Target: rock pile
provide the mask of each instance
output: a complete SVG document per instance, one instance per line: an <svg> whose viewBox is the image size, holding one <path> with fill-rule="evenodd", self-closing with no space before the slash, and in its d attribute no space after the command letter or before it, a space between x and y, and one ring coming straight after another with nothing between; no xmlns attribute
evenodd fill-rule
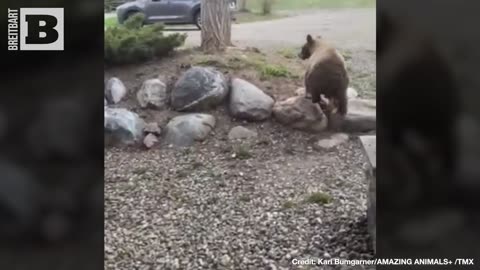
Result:
<svg viewBox="0 0 480 270"><path fill-rule="evenodd" d="M148 109L161 111L170 109L183 114L170 120L163 133L158 123L154 122L146 124L138 114L124 108L118 108L121 101L128 95L128 90L119 78L114 77L105 81L105 141L113 143L132 144L143 143L145 147L152 148L161 141L171 145L186 147L190 146L196 142L205 140L214 129L216 124L216 118L205 111L216 109L220 105L225 105L233 119L251 122L265 121L269 119L274 119L279 123L293 129L314 133L320 133L325 132L328 126L328 120L318 104L313 104L306 94L304 88L297 89L294 96L286 99L276 101L257 86L245 80L238 78L229 79L219 71L211 67L191 67L173 84L171 90L159 77L145 80L136 94L138 110ZM375 100L358 99L358 93L352 88L348 88L349 112L341 124L340 130L345 133L360 133L372 131L376 129L376 104ZM258 136L257 132L249 130L243 127L235 127L228 135L228 140L241 140L254 138ZM329 148L330 142L324 142L325 148Z"/></svg>

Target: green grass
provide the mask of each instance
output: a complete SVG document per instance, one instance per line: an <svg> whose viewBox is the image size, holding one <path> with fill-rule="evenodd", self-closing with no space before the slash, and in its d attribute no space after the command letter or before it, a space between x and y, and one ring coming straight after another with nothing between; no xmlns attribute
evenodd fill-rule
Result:
<svg viewBox="0 0 480 270"><path fill-rule="evenodd" d="M297 78L296 77L296 76L289 71L286 67L280 65L264 64L265 65L259 67L262 80L263 79L268 79L272 77Z"/></svg>
<svg viewBox="0 0 480 270"><path fill-rule="evenodd" d="M277 14L263 15L259 13L255 12L240 12L235 15L236 19L236 23L248 23L252 22L265 21L278 19L286 17L285 15Z"/></svg>
<svg viewBox="0 0 480 270"><path fill-rule="evenodd" d="M253 12L249 13L245 13L241 12L243 13L238 13L236 16L236 23L247 23L261 21L265 21L283 18L285 17L285 15L277 14L263 15L259 13ZM109 18L105 18L104 23L105 27L109 27L114 26L118 24L117 18L115 17L111 17Z"/></svg>
<svg viewBox="0 0 480 270"><path fill-rule="evenodd" d="M307 197L306 202L308 203L317 204L321 204L321 205L330 203L332 200L331 196L325 193L319 192L314 192Z"/></svg>
<svg viewBox="0 0 480 270"><path fill-rule="evenodd" d="M249 147L245 145L238 145L233 147L234 153L236 158L238 159L245 160L250 158L254 156L253 155L250 151Z"/></svg>
<svg viewBox="0 0 480 270"><path fill-rule="evenodd" d="M284 202L282 206L285 209L290 209L295 207L296 206L295 202L289 200L289 201Z"/></svg>
<svg viewBox="0 0 480 270"><path fill-rule="evenodd" d="M105 18L104 23L105 21L105 27L109 27L114 26L118 24L117 18L116 17L113 17L109 18Z"/></svg>
<svg viewBox="0 0 480 270"><path fill-rule="evenodd" d="M280 10L302 10L320 8L351 8L372 7L376 7L376 0L274 0L273 9L273 14L267 15L263 15L259 13L261 10L261 4L263 0L247 0L247 9L253 12L249 13L237 13L237 23L244 23L277 19L284 17L285 15L275 14L275 11ZM105 27L109 27L117 24L117 19L115 17L111 18L105 19Z"/></svg>
<svg viewBox="0 0 480 270"><path fill-rule="evenodd" d="M273 10L297 10L317 8L348 8L371 7L376 7L376 0L274 0ZM257 12L261 11L261 4L263 0L247 0L247 9Z"/></svg>
<svg viewBox="0 0 480 270"><path fill-rule="evenodd" d="M283 57L287 59L294 59L298 57L297 54L300 49L296 50L292 48L283 48L285 49L278 50L277 53Z"/></svg>
<svg viewBox="0 0 480 270"><path fill-rule="evenodd" d="M213 66L222 69L242 70L247 69L253 69L257 71L260 77L260 79L265 80L273 78L298 78L300 75L293 71L289 69L285 66L280 64L274 64L268 63L267 59L263 55L259 54L250 54L246 57L237 57L239 56L228 57L213 55L199 56L195 58L192 62L196 65L207 66Z"/></svg>

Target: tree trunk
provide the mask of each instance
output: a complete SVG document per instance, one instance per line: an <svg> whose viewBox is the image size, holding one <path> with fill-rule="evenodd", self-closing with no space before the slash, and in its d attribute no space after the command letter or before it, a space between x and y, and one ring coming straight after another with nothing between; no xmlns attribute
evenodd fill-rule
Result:
<svg viewBox="0 0 480 270"><path fill-rule="evenodd" d="M247 0L239 0L239 10L240 12L244 12L248 11L247 6Z"/></svg>
<svg viewBox="0 0 480 270"><path fill-rule="evenodd" d="M229 8L229 0L202 0L201 5L201 18L202 22L201 39L201 47L203 51L208 52L223 51L227 46L231 46L231 16Z"/></svg>
<svg viewBox="0 0 480 270"><path fill-rule="evenodd" d="M267 15L271 14L272 10L273 0L263 0L262 7L262 11L263 15Z"/></svg>

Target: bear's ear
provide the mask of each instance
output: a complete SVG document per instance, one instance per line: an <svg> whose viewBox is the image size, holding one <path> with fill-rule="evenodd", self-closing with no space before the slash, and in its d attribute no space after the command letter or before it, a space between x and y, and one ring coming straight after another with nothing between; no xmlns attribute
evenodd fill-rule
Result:
<svg viewBox="0 0 480 270"><path fill-rule="evenodd" d="M309 33L307 36L307 43L312 44L314 40L313 39L311 35Z"/></svg>

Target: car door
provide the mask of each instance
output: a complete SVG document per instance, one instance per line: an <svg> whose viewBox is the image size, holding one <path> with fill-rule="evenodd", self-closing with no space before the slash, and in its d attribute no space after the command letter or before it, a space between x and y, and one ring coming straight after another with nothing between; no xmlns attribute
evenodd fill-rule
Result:
<svg viewBox="0 0 480 270"><path fill-rule="evenodd" d="M170 4L170 10L173 20L178 23L187 23L191 21L191 17L190 19L191 13L192 3L196 1L193 0L169 0Z"/></svg>
<svg viewBox="0 0 480 270"><path fill-rule="evenodd" d="M146 0L145 13L148 21L151 22L165 22L169 20L171 15L170 6L169 0Z"/></svg>

